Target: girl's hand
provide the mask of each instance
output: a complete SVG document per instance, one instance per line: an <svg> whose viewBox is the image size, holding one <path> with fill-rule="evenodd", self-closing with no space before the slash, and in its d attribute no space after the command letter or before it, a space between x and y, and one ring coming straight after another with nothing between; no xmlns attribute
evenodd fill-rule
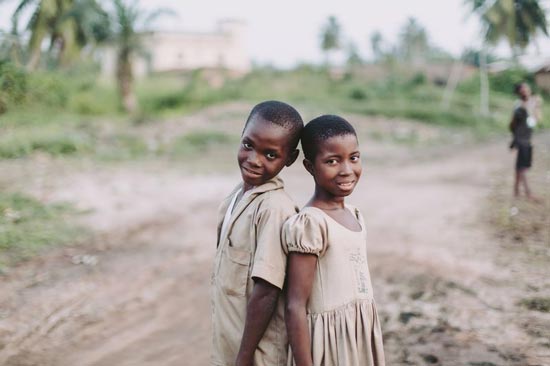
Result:
<svg viewBox="0 0 550 366"><path fill-rule="evenodd" d="M317 256L312 254L290 253L288 260L287 277L288 279L285 318L289 340L292 349L292 353L297 366L313 366L310 336L307 324L307 317L306 308L312 289L317 263Z"/></svg>

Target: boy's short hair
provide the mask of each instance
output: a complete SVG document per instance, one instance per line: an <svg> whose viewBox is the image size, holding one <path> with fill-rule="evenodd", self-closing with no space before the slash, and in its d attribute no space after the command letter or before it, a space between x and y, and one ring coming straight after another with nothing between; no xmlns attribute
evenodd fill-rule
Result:
<svg viewBox="0 0 550 366"><path fill-rule="evenodd" d="M519 95L520 90L523 84L524 86L525 82L523 81L520 82L518 82L514 84L514 94Z"/></svg>
<svg viewBox="0 0 550 366"><path fill-rule="evenodd" d="M357 137L356 131L350 123L343 118L335 115L323 115L312 120L306 124L302 131L301 140L302 149L306 158L311 161L313 161L317 153L317 146L328 139L335 136L352 135Z"/></svg>
<svg viewBox="0 0 550 366"><path fill-rule="evenodd" d="M265 101L258 104L252 109L246 121L243 131L247 126L250 120L254 117L258 116L267 121L282 127L289 131L291 144L290 147L293 151L297 147L304 124L302 118L296 109L288 104L283 102L272 100Z"/></svg>

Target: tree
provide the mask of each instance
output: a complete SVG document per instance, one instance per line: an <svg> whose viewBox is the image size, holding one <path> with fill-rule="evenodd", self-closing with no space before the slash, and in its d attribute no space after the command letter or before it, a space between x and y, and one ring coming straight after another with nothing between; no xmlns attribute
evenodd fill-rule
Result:
<svg viewBox="0 0 550 366"><path fill-rule="evenodd" d="M374 61L377 62L381 60L383 56L383 52L382 47L383 39L382 34L378 31L374 31L371 35L370 39L371 47L373 54Z"/></svg>
<svg viewBox="0 0 550 366"><path fill-rule="evenodd" d="M476 67L480 67L481 61L481 51L477 49L471 48L468 48L464 49L461 56L461 60L466 64L468 64ZM491 53L486 53L487 62L493 62L497 60L497 58L495 55Z"/></svg>
<svg viewBox="0 0 550 366"><path fill-rule="evenodd" d="M26 28L30 33L28 48L30 56L27 65L28 69L33 70L37 67L40 61L42 50L42 43L49 38L49 53L55 57L60 65L67 65L78 57L82 48L89 44L92 39L99 41L106 38L100 34L100 29L108 29L108 17L106 13L95 0L22 0L16 8L12 17L12 33L18 33L20 15L27 9L33 7L32 14ZM90 28L94 28L97 32L90 32Z"/></svg>
<svg viewBox="0 0 550 366"><path fill-rule="evenodd" d="M140 9L136 1L131 2L128 0L113 0L113 8L111 23L113 25L112 34L112 39L117 49L117 60L116 73L117 83L122 105L125 111L130 112L135 112L138 108L136 96L134 95L133 86L132 59L142 50L142 42L143 38L139 31L145 31L148 26L161 15L172 14L172 12L166 9L160 9L150 12Z"/></svg>
<svg viewBox="0 0 550 366"><path fill-rule="evenodd" d="M430 47L429 46L427 33L423 26L420 25L415 18L409 18L407 22L400 32L400 43L399 47L402 58L406 61L418 65L426 58L426 55Z"/></svg>
<svg viewBox="0 0 550 366"><path fill-rule="evenodd" d="M529 45L539 33L549 36L548 32L546 15L538 0L468 0L472 8L472 12L480 17L484 29L484 39L489 43L494 45L503 39L507 41L511 49L514 58L517 58L518 53Z"/></svg>
<svg viewBox="0 0 550 366"><path fill-rule="evenodd" d="M359 53L356 45L352 42L350 42L347 47L347 65L352 68L359 66L363 64L363 61Z"/></svg>
<svg viewBox="0 0 550 366"><path fill-rule="evenodd" d="M488 43L494 45L504 38L508 41L513 55L516 60L519 50L525 49L528 45L537 35L540 32L548 36L546 15L538 0L466 0L466 3L471 6L472 13L479 16L482 24L483 40L480 59L481 73L481 111L483 115L489 115L489 89L486 64L487 62L486 56Z"/></svg>
<svg viewBox="0 0 550 366"><path fill-rule="evenodd" d="M325 54L326 64L330 67L329 57L330 53L339 50L341 47L341 27L337 20L335 16L330 16L322 30L321 35L321 48Z"/></svg>

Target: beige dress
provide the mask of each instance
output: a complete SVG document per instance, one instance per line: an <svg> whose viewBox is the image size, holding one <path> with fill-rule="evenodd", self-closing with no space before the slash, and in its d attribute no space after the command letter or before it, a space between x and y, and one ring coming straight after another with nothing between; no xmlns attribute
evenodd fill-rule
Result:
<svg viewBox="0 0 550 366"><path fill-rule="evenodd" d="M307 306L307 318L311 337L313 362L314 366L378 366L385 365L381 328L375 304L367 262L366 231L362 216L356 208L346 206L357 218L361 225L361 231L357 232L347 229L318 208L304 207L301 212L286 221L283 231L283 247L286 252L310 253L319 256L311 294ZM288 365L293 365L293 358L289 349Z"/></svg>

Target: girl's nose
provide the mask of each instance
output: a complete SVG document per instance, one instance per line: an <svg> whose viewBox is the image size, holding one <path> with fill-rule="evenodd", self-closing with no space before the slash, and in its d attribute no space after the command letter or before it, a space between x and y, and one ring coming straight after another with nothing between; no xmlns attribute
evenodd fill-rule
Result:
<svg viewBox="0 0 550 366"><path fill-rule="evenodd" d="M341 175L348 175L352 174L353 171L350 163L349 162L345 162L341 165L341 169L339 173Z"/></svg>

